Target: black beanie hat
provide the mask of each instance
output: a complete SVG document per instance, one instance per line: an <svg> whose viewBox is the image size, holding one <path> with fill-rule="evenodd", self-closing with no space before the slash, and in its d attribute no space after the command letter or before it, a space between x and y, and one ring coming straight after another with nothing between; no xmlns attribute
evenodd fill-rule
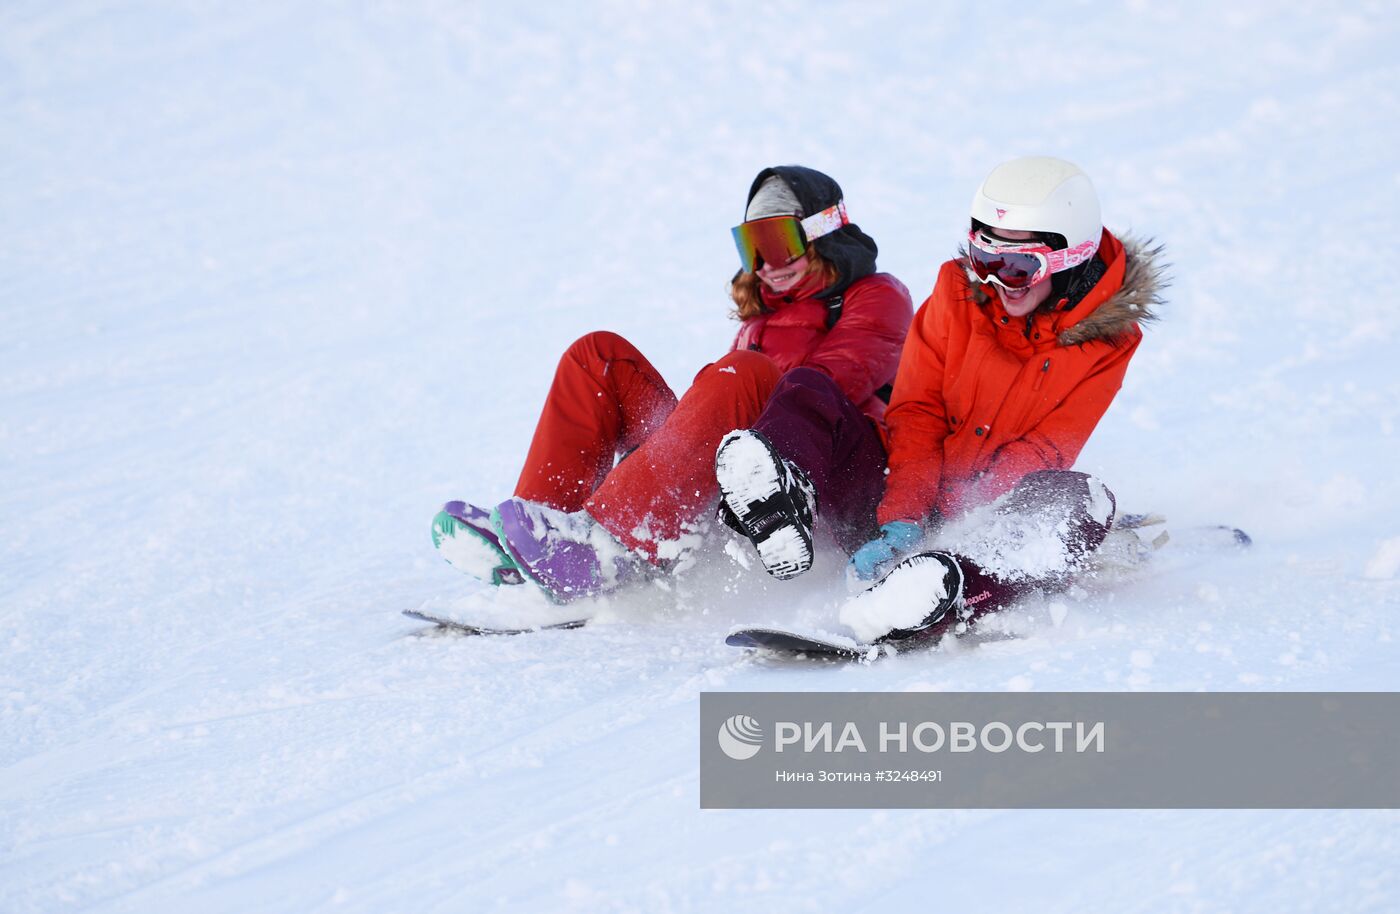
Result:
<svg viewBox="0 0 1400 914"><path fill-rule="evenodd" d="M874 272L878 248L874 240L863 232L853 222L814 241L813 245L821 256L834 265L838 273L837 282L816 294L818 298L829 299L842 294L852 282ZM787 165L767 168L760 172L751 184L745 208L769 177L777 176L791 189L802 208L801 216L805 218L827 209L843 199L843 193L836 181L823 173L803 166Z"/></svg>

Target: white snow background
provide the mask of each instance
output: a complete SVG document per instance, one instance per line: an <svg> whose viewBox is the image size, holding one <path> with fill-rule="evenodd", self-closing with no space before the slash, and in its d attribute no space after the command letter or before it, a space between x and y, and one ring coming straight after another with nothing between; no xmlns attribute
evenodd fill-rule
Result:
<svg viewBox="0 0 1400 914"><path fill-rule="evenodd" d="M1400 225L1400 11L1393 3L851 4L121 2L10 0L0 10L0 912L471 911L1392 911L1400 909L1400 817L1395 812L699 811L697 697L702 690L1393 690L1400 682L1400 489L1394 468L1400 395L1394 260ZM509 495L558 352L588 329L622 331L680 388L732 338L724 287L737 262L728 232L760 167L798 161L840 180L853 218L880 242L880 262L922 298L959 240L973 188L998 160L1041 152L1074 159L1095 179L1109 224L1166 242L1176 281L1119 397L1080 460L1132 509L1247 527L1257 546L1245 556L1191 563L1102 592L1028 605L1010 616L1024 637L860 666L769 660L722 645L728 626L812 597L830 578L772 586L756 571L725 587L634 600L591 628L502 639L426 637L397 611L433 599L492 601L431 551L427 525L441 502L457 496L489 505Z"/></svg>

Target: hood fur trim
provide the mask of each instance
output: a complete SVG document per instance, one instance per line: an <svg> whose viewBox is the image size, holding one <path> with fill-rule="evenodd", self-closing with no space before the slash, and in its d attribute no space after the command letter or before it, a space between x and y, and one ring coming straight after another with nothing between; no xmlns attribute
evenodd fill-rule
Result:
<svg viewBox="0 0 1400 914"><path fill-rule="evenodd" d="M1077 345L1096 340L1112 341L1130 332L1134 327L1159 319L1158 309L1164 302L1162 295L1168 285L1167 270L1169 266L1162 259L1163 246L1150 239L1121 237L1126 261L1122 287L1082 319L1059 334L1058 340L1063 346Z"/></svg>

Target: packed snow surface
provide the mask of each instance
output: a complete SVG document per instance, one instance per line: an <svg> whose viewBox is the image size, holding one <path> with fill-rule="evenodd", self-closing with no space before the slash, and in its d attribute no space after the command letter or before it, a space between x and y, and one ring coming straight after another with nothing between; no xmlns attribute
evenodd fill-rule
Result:
<svg viewBox="0 0 1400 914"><path fill-rule="evenodd" d="M0 912L768 911L1393 911L1400 907L1400 815L1393 811L699 811L697 697L707 690L1392 690L1400 683L1397 305L1383 261L1400 229L1398 9L1391 3L1065 3L1016 9L994 4L599 4L18 2L0 9ZM723 646L730 625L777 624L832 631L846 589L828 541L808 574L778 583L716 536L687 571L595 601L589 627L486 640L427 635L398 610L425 604L518 618L548 609L525 592L488 594L431 550L428 525L448 498L492 505L509 496L558 353L590 329L621 331L680 389L733 339L724 286L738 264L730 237L754 173L771 163L808 163L840 180L852 218L880 242L880 265L922 295L959 240L975 185L996 162L1021 153L1066 156L1093 176L1110 226L1158 238L1173 264L1169 300L1078 466L1106 482L1123 510L1163 512L1174 524L1237 523L1256 537L1250 553L1164 562L1156 573L1027 602L994 622L1009 637L902 654L868 665L778 660Z"/></svg>

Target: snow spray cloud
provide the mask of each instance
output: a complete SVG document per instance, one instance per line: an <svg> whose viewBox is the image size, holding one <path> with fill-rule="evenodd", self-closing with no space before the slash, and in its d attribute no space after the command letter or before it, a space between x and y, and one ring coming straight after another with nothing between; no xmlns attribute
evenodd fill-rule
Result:
<svg viewBox="0 0 1400 914"><path fill-rule="evenodd" d="M1400 718L1400 693L722 693L701 693L701 808L1400 808L1400 743L1393 723Z"/></svg>

